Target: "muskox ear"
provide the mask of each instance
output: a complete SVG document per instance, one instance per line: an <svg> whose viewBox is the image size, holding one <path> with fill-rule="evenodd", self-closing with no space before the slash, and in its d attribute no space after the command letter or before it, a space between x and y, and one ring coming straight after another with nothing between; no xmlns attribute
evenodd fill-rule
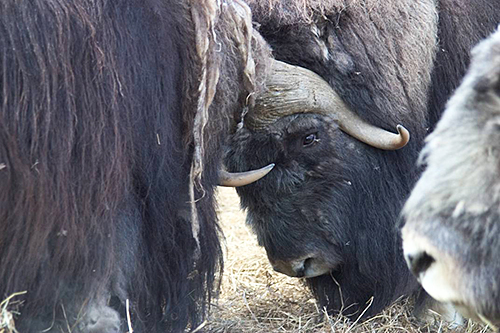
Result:
<svg viewBox="0 0 500 333"><path fill-rule="evenodd" d="M477 80L474 85L474 89L478 94L483 94L491 92L496 95L500 95L500 25L496 32L475 47L472 52L472 58L473 65L470 67L474 69L478 75Z"/></svg>
<svg viewBox="0 0 500 333"><path fill-rule="evenodd" d="M488 75L483 76L478 79L474 86L474 90L479 94L485 94L491 92L496 95L500 96L500 67L498 70L488 73Z"/></svg>
<svg viewBox="0 0 500 333"><path fill-rule="evenodd" d="M493 86L493 91L496 95L500 97L500 67L497 67L496 80L496 81Z"/></svg>

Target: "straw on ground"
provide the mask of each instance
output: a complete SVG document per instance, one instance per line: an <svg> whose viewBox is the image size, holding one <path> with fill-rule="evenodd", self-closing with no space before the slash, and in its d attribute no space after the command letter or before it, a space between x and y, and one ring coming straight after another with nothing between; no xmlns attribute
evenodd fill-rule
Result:
<svg viewBox="0 0 500 333"><path fill-rule="evenodd" d="M239 208L239 200L233 188L220 188L218 193L220 221L226 238L225 266L220 297L212 307L212 311L205 329L209 332L218 333L245 333L297 332L304 333L355 333L368 332L387 333L406 332L413 333L436 332L479 333L492 332L485 326L470 321L463 327L451 328L437 317L433 325L419 325L411 315L412 301L404 297L380 314L362 323L353 322L342 316L328 316L323 309L318 308L313 297L300 279L293 278L274 272L268 262L264 249L258 246L256 238L245 224L245 215Z"/></svg>

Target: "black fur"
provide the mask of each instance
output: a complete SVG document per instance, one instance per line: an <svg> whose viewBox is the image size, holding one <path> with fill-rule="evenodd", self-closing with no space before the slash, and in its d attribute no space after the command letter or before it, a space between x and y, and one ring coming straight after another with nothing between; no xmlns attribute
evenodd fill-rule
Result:
<svg viewBox="0 0 500 333"><path fill-rule="evenodd" d="M444 104L448 99L464 75L470 61L470 49L490 33L499 22L498 9L500 5L500 1L496 0L490 1L464 1L440 0L438 5L439 15L439 43L436 55L436 63L433 72L429 100L429 124L433 127L439 119L444 108Z"/></svg>
<svg viewBox="0 0 500 333"><path fill-rule="evenodd" d="M324 1L325 5L297 14L302 2L288 7L278 1L249 1L261 33L270 44L277 59L311 69L327 80L353 110L373 124L392 131L399 122L408 128L412 136L409 145L398 151L381 151L361 143L339 130L331 118L317 115L289 116L280 120L264 133L243 127L231 139L226 158L228 168L237 172L276 162L276 167L268 176L256 183L239 189L243 207L248 208L248 221L271 260L291 260L316 250L325 255L334 269L328 275L307 279L321 305L332 311L341 311L356 318L370 304L363 317L374 315L401 295L416 289L416 283L404 264L400 241L395 226L403 203L419 174L416 160L427 130L432 127L449 94L465 71L471 46L495 28L494 22L500 20L499 1L481 1L469 6L467 1L440 1L437 7L434 1L415 2L411 1L365 2ZM302 147L302 141L309 133L318 133L319 143L310 147Z"/></svg>

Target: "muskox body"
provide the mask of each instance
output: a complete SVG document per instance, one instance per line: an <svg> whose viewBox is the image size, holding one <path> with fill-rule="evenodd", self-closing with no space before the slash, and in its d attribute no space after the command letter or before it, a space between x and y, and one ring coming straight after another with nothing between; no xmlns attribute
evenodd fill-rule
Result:
<svg viewBox="0 0 500 333"><path fill-rule="evenodd" d="M404 125L411 133L410 143L401 150L385 151L368 146L340 130L336 123L336 116L301 112L279 118L264 129L256 129L246 124L232 136L225 161L230 170L246 170L273 162L277 165L266 178L254 184L238 189L243 207L248 208L248 223L257 235L259 244L265 247L270 261L276 270L292 276L304 276L322 306L333 312L340 311L355 318L361 314L365 317L375 314L398 297L415 289L417 284L405 266L400 242L395 226L402 206L419 173L416 163L418 153L428 129L432 128L449 95L465 71L471 46L492 31L500 18L499 1L419 1L319 1L307 6L301 1L249 1L260 32L271 45L276 59L313 70L329 83L348 106L369 123L393 131L398 123Z"/></svg>
<svg viewBox="0 0 500 333"><path fill-rule="evenodd" d="M500 152L500 29L497 32L474 48L471 66L460 87L456 90L435 130L428 138L422 156L427 168L417 183L405 205L404 212L406 223L402 231L404 251L410 267L429 294L440 301L452 303L467 316L482 319L497 326L500 324L500 220L500 174L499 170Z"/></svg>
<svg viewBox="0 0 500 333"><path fill-rule="evenodd" d="M188 325L194 329L201 320L214 290L215 275L222 267L219 234L214 205L214 192L221 160L221 141L259 82L260 64L255 69L252 56L269 52L253 40L248 7L230 0L218 5L213 1L124 1L6 0L0 6L0 300L19 292L26 293L11 299L8 308L14 314L19 332L122 332L127 330L125 304L129 300L132 326L135 332L182 331Z"/></svg>

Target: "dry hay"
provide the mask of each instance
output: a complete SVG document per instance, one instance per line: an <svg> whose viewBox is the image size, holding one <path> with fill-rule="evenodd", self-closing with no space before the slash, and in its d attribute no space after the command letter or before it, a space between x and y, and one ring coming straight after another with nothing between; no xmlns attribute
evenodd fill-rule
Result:
<svg viewBox="0 0 500 333"><path fill-rule="evenodd" d="M362 323L354 323L341 315L330 317L317 307L313 297L304 285L301 279L291 278L273 271L268 262L264 249L257 245L256 238L245 224L245 215L239 208L239 200L234 190L230 188L219 188L219 216L226 239L225 266L220 297L213 306L208 322L204 326L205 331L217 333L249 332L254 333L289 332L319 333L328 332L350 333L373 332L381 333L404 332L416 333L431 332L483 333L492 331L485 326L469 321L466 326L458 328L449 328L446 323L438 320L432 325L418 325L411 315L411 302L405 297L381 314Z"/></svg>
<svg viewBox="0 0 500 333"><path fill-rule="evenodd" d="M11 295L4 300L0 302L0 333L18 333L15 327L14 316L17 312L16 310L22 303L18 301L15 301L15 297L25 294L27 292L23 292L15 293Z"/></svg>

